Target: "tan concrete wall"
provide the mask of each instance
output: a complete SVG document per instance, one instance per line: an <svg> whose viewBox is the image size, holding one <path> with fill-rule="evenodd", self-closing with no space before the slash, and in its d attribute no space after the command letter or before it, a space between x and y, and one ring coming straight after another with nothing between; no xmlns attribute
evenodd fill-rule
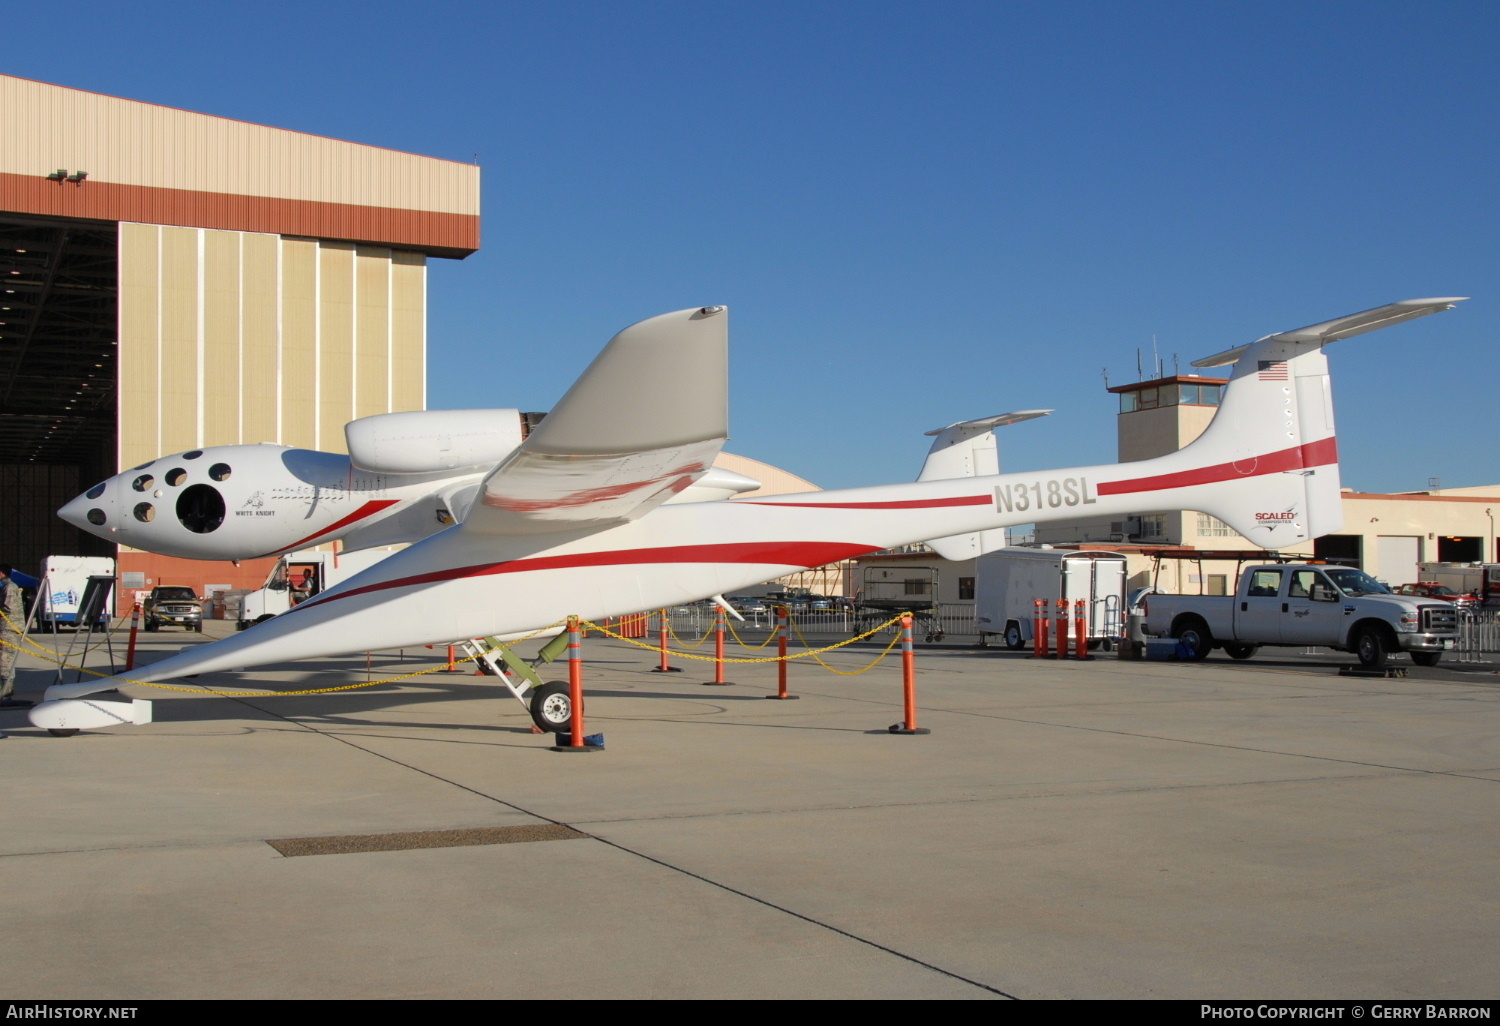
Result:
<svg viewBox="0 0 1500 1026"><path fill-rule="evenodd" d="M425 408L425 257L410 252L248 233L126 223L120 232L120 467L133 466L172 452L213 445L267 442L342 452L344 423L359 415Z"/></svg>

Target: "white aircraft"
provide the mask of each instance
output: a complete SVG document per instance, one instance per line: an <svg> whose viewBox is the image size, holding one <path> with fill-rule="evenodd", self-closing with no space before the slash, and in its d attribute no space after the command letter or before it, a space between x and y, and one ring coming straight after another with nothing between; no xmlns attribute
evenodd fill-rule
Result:
<svg viewBox="0 0 1500 1026"><path fill-rule="evenodd" d="M518 638L575 614L594 620L720 595L793 572L907 543L928 541L944 554L972 554L1004 544L1002 528L1014 524L1154 509L1191 509L1209 513L1271 550L1303 542L1341 527L1340 480L1324 344L1452 308L1460 297L1404 301L1265 338L1194 363L1201 367L1234 364L1219 411L1203 435L1184 449L1152 460L1049 471L988 475L986 421L964 422L940 431L920 481L871 488L696 502L669 502L709 477L711 464L727 437L727 310L711 306L662 315L631 326L616 335L552 411L518 446L513 436L487 441L481 412L454 460L509 450L462 501L458 491L441 492L446 512L460 520L272 620L217 642L192 647L130 674L143 682L344 653L446 643L480 637ZM407 446L398 429L365 446L353 432L346 474L420 471L434 440L420 435ZM317 510L326 482L291 498L308 504L314 531L279 533L270 551L282 551L358 530L356 515L380 490L347 495L337 511ZM118 722L94 715L82 697L123 683L107 678L52 686L31 713L33 724L54 729ZM147 466L112 479L83 498L123 510ZM189 487L186 469L168 461L168 488ZM404 498L436 521L430 482L427 499ZM212 480L218 455L206 449L198 460ZM241 490L267 492L250 470ZM286 467L288 449L266 449Z"/></svg>

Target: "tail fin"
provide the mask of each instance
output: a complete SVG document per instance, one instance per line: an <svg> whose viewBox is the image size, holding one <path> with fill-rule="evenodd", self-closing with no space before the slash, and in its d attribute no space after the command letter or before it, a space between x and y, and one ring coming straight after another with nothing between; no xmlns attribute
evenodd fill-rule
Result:
<svg viewBox="0 0 1500 1026"><path fill-rule="evenodd" d="M1327 361L1321 350L1326 343L1452 308L1459 297L1402 301L1298 330L1280 333L1194 363L1199 368L1235 363L1220 409L1203 435L1178 453L1161 461L1182 460L1185 469L1173 475L1184 484L1214 484L1202 490L1194 507L1219 518L1237 532L1269 549L1281 548L1336 531L1342 526L1339 468Z"/></svg>
<svg viewBox="0 0 1500 1026"><path fill-rule="evenodd" d="M998 447L994 432L995 428L1048 415L1052 410L1026 410L957 423L925 433L935 437L917 480L921 482L979 476L991 476L1000 474ZM929 540L928 544L944 558L957 561L972 558L1005 546L1007 542L1004 528Z"/></svg>

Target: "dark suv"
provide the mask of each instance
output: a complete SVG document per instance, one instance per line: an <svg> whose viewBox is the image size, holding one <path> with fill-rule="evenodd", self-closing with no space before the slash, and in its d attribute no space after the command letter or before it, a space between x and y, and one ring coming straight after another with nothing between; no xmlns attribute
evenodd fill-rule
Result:
<svg viewBox="0 0 1500 1026"><path fill-rule="evenodd" d="M157 632L163 624L173 624L202 633L202 605L191 586L159 586L154 588L143 604L144 627L147 632Z"/></svg>

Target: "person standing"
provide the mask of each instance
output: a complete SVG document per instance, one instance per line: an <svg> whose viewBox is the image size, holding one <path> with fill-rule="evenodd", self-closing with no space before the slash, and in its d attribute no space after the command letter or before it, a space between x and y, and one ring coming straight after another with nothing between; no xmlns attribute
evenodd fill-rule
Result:
<svg viewBox="0 0 1500 1026"><path fill-rule="evenodd" d="M24 626L24 611L20 588L11 578L13 568L8 564L0 563L0 611L5 615L0 621L0 701L11 698L14 690L16 660Z"/></svg>

